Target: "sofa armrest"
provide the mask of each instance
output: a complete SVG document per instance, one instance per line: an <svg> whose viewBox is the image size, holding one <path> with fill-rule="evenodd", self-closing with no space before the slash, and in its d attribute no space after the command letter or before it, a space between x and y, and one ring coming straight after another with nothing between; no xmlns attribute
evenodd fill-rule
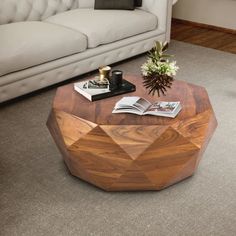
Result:
<svg viewBox="0 0 236 236"><path fill-rule="evenodd" d="M170 29L171 25L172 9L173 0L143 0L143 4L141 8L142 9L151 13L157 16L158 20L158 28L161 30L165 31L167 36L166 39L168 42L170 39Z"/></svg>

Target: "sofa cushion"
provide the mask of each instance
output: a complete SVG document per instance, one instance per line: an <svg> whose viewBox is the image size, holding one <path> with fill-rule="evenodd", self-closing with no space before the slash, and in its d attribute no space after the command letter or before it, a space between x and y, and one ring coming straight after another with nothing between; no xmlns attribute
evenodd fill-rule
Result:
<svg viewBox="0 0 236 236"><path fill-rule="evenodd" d="M143 33L149 31L153 30L157 28L157 17L154 15L145 11L137 9L133 11L119 10L105 10L83 9L70 10L71 11L58 14L47 19L45 21L65 26L83 33L88 37L88 47L91 48L97 47L98 45L111 43L119 40Z"/></svg>
<svg viewBox="0 0 236 236"><path fill-rule="evenodd" d="M94 10L95 9L117 9L130 10L134 10L134 0L117 0L95 0Z"/></svg>
<svg viewBox="0 0 236 236"><path fill-rule="evenodd" d="M21 22L3 25L0 25L0 76L6 74L27 68L50 61L76 53L86 50L87 46L87 40L85 36L79 32L64 27L42 22Z"/></svg>

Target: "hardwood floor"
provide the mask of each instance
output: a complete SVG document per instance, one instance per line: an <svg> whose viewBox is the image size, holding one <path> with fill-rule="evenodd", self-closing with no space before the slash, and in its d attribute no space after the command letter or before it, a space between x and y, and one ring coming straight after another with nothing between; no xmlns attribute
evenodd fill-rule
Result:
<svg viewBox="0 0 236 236"><path fill-rule="evenodd" d="M233 33L223 32L216 29L211 29L199 26L192 25L187 23L181 22L177 20L173 19L172 21L172 25L171 38L175 40L186 42L202 46L219 50L236 54L236 34Z"/></svg>

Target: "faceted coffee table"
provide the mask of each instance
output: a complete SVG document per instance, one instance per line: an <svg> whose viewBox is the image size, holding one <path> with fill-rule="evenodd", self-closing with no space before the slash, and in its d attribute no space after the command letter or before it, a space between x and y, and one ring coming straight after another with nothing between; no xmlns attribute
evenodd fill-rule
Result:
<svg viewBox="0 0 236 236"><path fill-rule="evenodd" d="M211 137L217 125L216 119L206 91L203 87L176 80L166 96L161 98L150 96L142 85L142 78L128 75L126 79L136 84L138 90L132 93L94 102L89 101L73 90L73 84L68 85L58 88L47 124L50 131L72 175L76 176L96 186L108 191L143 190L160 190L192 175L195 171ZM183 109L175 119L151 116L139 116L131 114L111 114L112 110L116 102L124 96L136 96L136 95L147 99L153 102L158 100L171 101L180 101Z"/></svg>

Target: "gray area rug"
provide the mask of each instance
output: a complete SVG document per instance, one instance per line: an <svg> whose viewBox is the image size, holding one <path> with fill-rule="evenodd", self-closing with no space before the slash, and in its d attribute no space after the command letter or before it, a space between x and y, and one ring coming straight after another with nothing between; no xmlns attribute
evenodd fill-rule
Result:
<svg viewBox="0 0 236 236"><path fill-rule="evenodd" d="M12 103L0 108L0 235L6 236L71 235L96 235L109 236L124 235L131 236L135 235L182 236L196 235L203 236L215 235L230 236L236 235L236 92L236 55L231 54L175 41L172 41L169 52L175 55L181 69L176 78L207 87L219 124L217 129L194 176L162 191L156 192L135 192L107 193L74 177L69 174L55 145L45 125L55 91L55 88L49 89ZM144 55L116 65L116 67L130 73L139 74L139 68L145 60Z"/></svg>

